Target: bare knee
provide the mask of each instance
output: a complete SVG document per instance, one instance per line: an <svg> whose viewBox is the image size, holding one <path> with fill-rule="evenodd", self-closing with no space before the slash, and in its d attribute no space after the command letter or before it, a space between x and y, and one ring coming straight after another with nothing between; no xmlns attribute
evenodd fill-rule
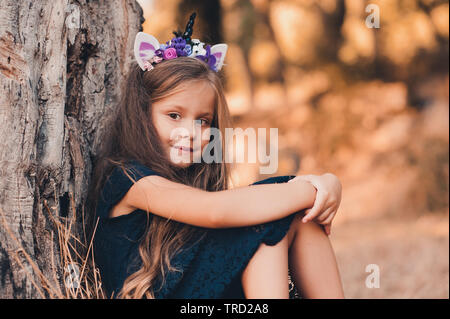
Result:
<svg viewBox="0 0 450 319"><path fill-rule="evenodd" d="M244 274L247 269L251 267L259 261L270 262L274 262L274 263L278 262L275 257L282 256L287 249L288 245L288 239L289 241L288 234L281 239L277 244L272 246L261 243L255 253L250 260L244 271Z"/></svg>
<svg viewBox="0 0 450 319"><path fill-rule="evenodd" d="M301 211L295 216L290 226L288 233L288 244L290 249L295 239L300 232L304 235L308 236L308 234L318 234L323 235L328 238L322 226L313 220L306 223L301 222L304 215L304 211Z"/></svg>

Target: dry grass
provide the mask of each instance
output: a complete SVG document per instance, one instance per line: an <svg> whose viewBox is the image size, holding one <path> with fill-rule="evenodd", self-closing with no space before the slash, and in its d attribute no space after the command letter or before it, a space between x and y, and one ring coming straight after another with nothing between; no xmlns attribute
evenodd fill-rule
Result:
<svg viewBox="0 0 450 319"><path fill-rule="evenodd" d="M51 233L51 242L54 243L54 233L58 235L57 243L59 260L55 262L55 253L51 244L52 250L50 253L51 259L51 274L46 274L41 270L36 262L21 244L9 226L7 221L1 208L0 209L0 215L2 219L2 223L7 235L11 238L10 245L17 247L9 250L9 254L23 269L36 290L37 294L40 298L61 299L105 299L105 294L102 288L101 280L99 270L95 267L92 240L87 241L84 219L84 212L82 216L83 231L80 235L76 230L77 213L74 207L73 196L71 196L71 213L69 218L62 217L53 215L45 199L44 206L48 217L52 222L55 231ZM26 259L27 265L24 265L22 256ZM94 233L97 227L98 221L95 226ZM60 275L63 269L64 271L63 276ZM31 265L32 272L29 271Z"/></svg>

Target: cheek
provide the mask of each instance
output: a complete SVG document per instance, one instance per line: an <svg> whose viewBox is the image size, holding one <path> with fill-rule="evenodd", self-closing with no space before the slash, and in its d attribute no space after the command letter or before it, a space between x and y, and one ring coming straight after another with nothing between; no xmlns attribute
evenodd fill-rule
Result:
<svg viewBox="0 0 450 319"><path fill-rule="evenodd" d="M158 135L162 135L160 134L161 130L160 125L159 126L160 121L158 115L152 115L152 117L151 121Z"/></svg>
<svg viewBox="0 0 450 319"><path fill-rule="evenodd" d="M160 138L163 142L168 142L166 141L170 140L171 131L171 127L165 123L163 118L157 118L159 117L155 118L155 128Z"/></svg>
<svg viewBox="0 0 450 319"><path fill-rule="evenodd" d="M208 128L203 130L202 129L201 136L202 140L201 141L202 148L204 148L210 141L210 129Z"/></svg>
<svg viewBox="0 0 450 319"><path fill-rule="evenodd" d="M201 145L201 149L204 150L207 145L208 145L209 141L202 141Z"/></svg>

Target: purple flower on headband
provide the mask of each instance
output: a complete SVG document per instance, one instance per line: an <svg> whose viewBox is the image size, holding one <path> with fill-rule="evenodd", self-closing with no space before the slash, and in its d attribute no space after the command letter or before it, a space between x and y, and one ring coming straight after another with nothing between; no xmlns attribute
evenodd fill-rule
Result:
<svg viewBox="0 0 450 319"><path fill-rule="evenodd" d="M187 54L185 50L184 51L184 47L183 49L176 49L177 55L178 56L187 56Z"/></svg>
<svg viewBox="0 0 450 319"><path fill-rule="evenodd" d="M172 59L177 58L177 51L173 48L166 48L168 49L164 50L163 56L165 60L169 60Z"/></svg>
<svg viewBox="0 0 450 319"><path fill-rule="evenodd" d="M195 57L203 61L208 64L211 69L217 72L216 66L216 58L215 56L211 54L211 46L209 45L207 45L205 49L206 49L206 54L204 55L198 55Z"/></svg>
<svg viewBox="0 0 450 319"><path fill-rule="evenodd" d="M170 42L170 47L175 49L178 57L181 56L185 56L189 55L185 52L186 43L186 40L181 37L174 37Z"/></svg>
<svg viewBox="0 0 450 319"><path fill-rule="evenodd" d="M185 46L184 51L186 55L187 56L191 55L192 51L192 49L191 44L190 46L189 44Z"/></svg>
<svg viewBox="0 0 450 319"><path fill-rule="evenodd" d="M186 40L181 37L176 37L171 40L171 47L177 48L181 48L181 49L185 47L186 45Z"/></svg>
<svg viewBox="0 0 450 319"><path fill-rule="evenodd" d="M155 56L157 56L161 58L163 58L164 50L160 48L161 49L157 49L155 52Z"/></svg>

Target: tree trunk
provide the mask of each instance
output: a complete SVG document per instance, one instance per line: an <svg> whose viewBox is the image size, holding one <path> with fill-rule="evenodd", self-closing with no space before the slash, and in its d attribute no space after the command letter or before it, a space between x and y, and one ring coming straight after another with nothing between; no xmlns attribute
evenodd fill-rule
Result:
<svg viewBox="0 0 450 319"><path fill-rule="evenodd" d="M91 172L91 157L95 155L101 132L105 129L104 121L111 112L120 92L121 85L133 55L134 35L141 30L142 10L135 0L86 1L53 0L31 1L1 0L0 7L0 226L0 298L28 298L43 297L34 286L33 281L39 286L40 282L24 254L17 250L21 246L49 279L54 273L53 265L60 266L55 232L44 206L45 201L55 216L70 216L70 199L73 195L74 208L79 212L85 199ZM61 280L64 274L59 271L57 280ZM18 239L19 244L14 241L12 236Z"/></svg>

